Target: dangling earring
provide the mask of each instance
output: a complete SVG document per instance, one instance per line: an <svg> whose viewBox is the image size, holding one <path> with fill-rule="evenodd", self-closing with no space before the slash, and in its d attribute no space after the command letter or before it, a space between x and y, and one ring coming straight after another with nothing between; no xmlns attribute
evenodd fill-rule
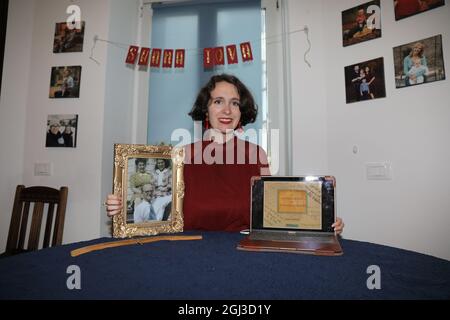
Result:
<svg viewBox="0 0 450 320"><path fill-rule="evenodd" d="M242 127L241 121L240 120L237 127L237 131L240 133L242 133L244 131Z"/></svg>
<svg viewBox="0 0 450 320"><path fill-rule="evenodd" d="M210 129L209 128L209 121L207 116L204 122L205 131L206 130Z"/></svg>

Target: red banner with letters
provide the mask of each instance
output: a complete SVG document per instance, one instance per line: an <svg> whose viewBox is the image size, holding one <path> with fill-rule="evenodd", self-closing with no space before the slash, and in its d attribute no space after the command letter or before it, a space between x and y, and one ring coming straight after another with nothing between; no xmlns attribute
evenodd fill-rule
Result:
<svg viewBox="0 0 450 320"><path fill-rule="evenodd" d="M138 64L139 65L148 65L149 58L150 54L150 48L147 48L143 47L142 49L141 47L140 54Z"/></svg>
<svg viewBox="0 0 450 320"><path fill-rule="evenodd" d="M151 56L150 67L160 67L160 65L162 49L156 48L158 49L153 49L152 52Z"/></svg>
<svg viewBox="0 0 450 320"><path fill-rule="evenodd" d="M173 55L173 49L165 49L163 53L163 68L170 68L172 67Z"/></svg>
<svg viewBox="0 0 450 320"><path fill-rule="evenodd" d="M238 63L237 50L236 45L228 45L229 46L226 46L227 64L236 64Z"/></svg>
<svg viewBox="0 0 450 320"><path fill-rule="evenodd" d="M253 57L250 42L246 42L240 44L242 59L245 62L254 60L253 59Z"/></svg>
<svg viewBox="0 0 450 320"><path fill-rule="evenodd" d="M139 47L131 45L128 50L128 51L126 59L126 63L129 64L134 64L138 55Z"/></svg>
<svg viewBox="0 0 450 320"><path fill-rule="evenodd" d="M127 64L136 64L136 60L139 66L145 66L149 65L153 68L160 68L162 63L162 68L184 68L186 59L186 49L169 49L155 48L151 49L146 47L139 48L138 46L130 45L127 52L126 61ZM236 64L239 62L237 49L237 45L231 43L231 45L206 48L203 48L203 64L204 68L212 68L215 66L221 66L226 64ZM253 60L252 48L250 42L244 42L239 45L240 46L242 62L247 62Z"/></svg>
<svg viewBox="0 0 450 320"><path fill-rule="evenodd" d="M184 68L185 58L185 50L183 49L177 49L175 52L175 68Z"/></svg>

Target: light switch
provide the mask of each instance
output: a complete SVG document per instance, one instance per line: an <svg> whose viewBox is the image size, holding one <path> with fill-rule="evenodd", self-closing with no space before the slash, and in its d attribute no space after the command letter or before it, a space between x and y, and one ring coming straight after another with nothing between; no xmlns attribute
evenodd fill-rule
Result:
<svg viewBox="0 0 450 320"><path fill-rule="evenodd" d="M50 163L35 163L34 170L34 175L37 176L51 176L52 172L52 164Z"/></svg>
<svg viewBox="0 0 450 320"><path fill-rule="evenodd" d="M391 180L392 178L392 171L391 164L388 162L372 162L370 163L366 163L366 176L368 180Z"/></svg>

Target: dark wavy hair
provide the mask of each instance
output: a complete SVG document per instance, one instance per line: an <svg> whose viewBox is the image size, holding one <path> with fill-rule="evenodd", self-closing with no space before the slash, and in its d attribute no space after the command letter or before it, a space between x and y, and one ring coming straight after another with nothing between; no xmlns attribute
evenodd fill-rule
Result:
<svg viewBox="0 0 450 320"><path fill-rule="evenodd" d="M171 162L169 159L158 158L155 164L155 168L157 168L157 161L159 160L163 160L164 162L165 168L170 168Z"/></svg>
<svg viewBox="0 0 450 320"><path fill-rule="evenodd" d="M246 124L255 122L257 116L258 108L251 93L245 85L235 76L227 74L213 75L208 83L200 90L193 107L189 114L194 121L204 121L206 117L206 113L208 112L208 107L211 97L211 92L215 87L217 82L226 82L234 85L237 89L240 99L240 110L241 114L240 121L242 126L245 126Z"/></svg>
<svg viewBox="0 0 450 320"><path fill-rule="evenodd" d="M146 158L136 158L135 160L136 170L139 163L144 163L146 166L148 159Z"/></svg>

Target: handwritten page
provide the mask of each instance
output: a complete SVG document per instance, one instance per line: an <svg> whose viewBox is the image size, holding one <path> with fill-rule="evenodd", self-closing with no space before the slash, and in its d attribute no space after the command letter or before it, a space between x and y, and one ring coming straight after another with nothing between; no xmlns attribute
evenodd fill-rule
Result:
<svg viewBox="0 0 450 320"><path fill-rule="evenodd" d="M320 230L322 227L322 181L300 182L282 182L266 181L264 185L264 202L263 223L264 227Z"/></svg>

